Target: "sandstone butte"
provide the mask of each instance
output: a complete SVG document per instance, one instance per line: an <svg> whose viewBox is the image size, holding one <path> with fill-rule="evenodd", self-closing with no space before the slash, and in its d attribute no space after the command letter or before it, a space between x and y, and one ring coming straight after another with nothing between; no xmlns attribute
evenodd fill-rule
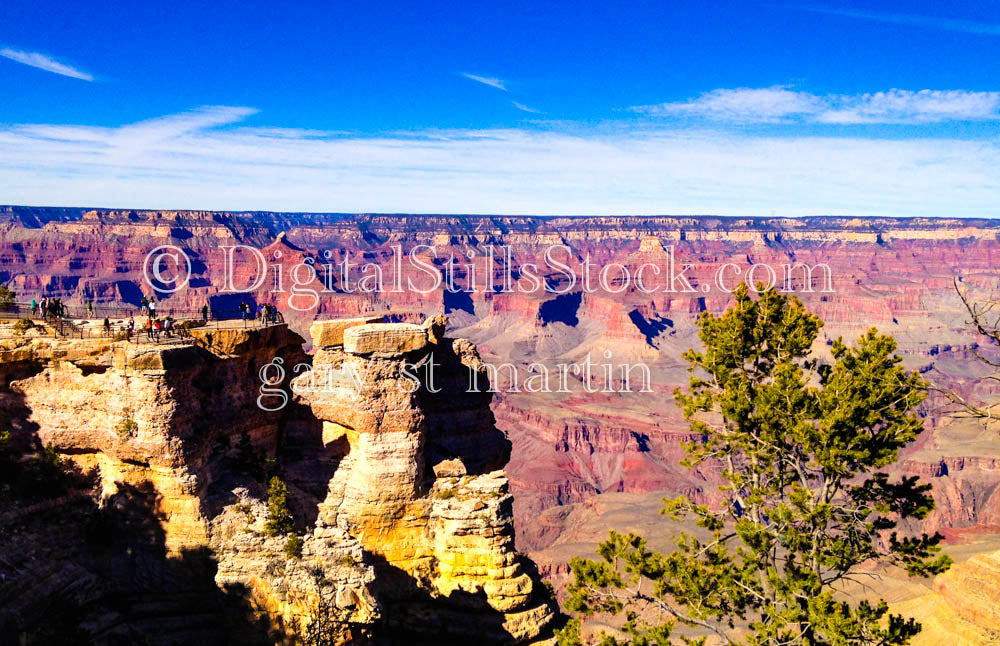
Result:
<svg viewBox="0 0 1000 646"><path fill-rule="evenodd" d="M258 407L259 369L277 357L289 368L308 361L302 338L283 325L245 329L191 329L193 343L162 345L52 338L33 333L0 349L1 405L7 426L54 449L95 480L94 499L72 496L28 507L2 505L0 527L5 542L0 554L0 641L41 630L58 616L71 615L98 644L142 639L151 644L227 642L239 634L238 643L278 643L317 618L341 643L537 643L549 636L556 609L532 563L515 551L511 493L503 468L510 456L510 443L493 422L489 392L466 393L469 372L485 369L473 344L444 336L446 319L437 316L422 325L373 323L371 318L315 323L312 368L282 386L294 398L284 410L269 412ZM278 459L303 542L300 560L284 555L285 537L266 535L266 487L239 464L241 438L248 438L255 450ZM84 528L63 525L72 518L102 518L104 510L119 520L95 547ZM403 375L404 364L431 360L437 365L432 389ZM233 600L241 602L257 623L232 629Z"/></svg>
<svg viewBox="0 0 1000 646"><path fill-rule="evenodd" d="M682 493L702 502L718 501L713 473L682 468L683 443L692 439L669 394L688 378L680 353L699 344L695 322L701 312L722 312L732 300L715 282L719 267L741 268L827 265L833 288L826 292L818 280L809 291L801 268L793 275L792 288L805 305L825 321L816 350L822 354L839 335L849 342L872 326L895 337L905 364L939 385L978 400L996 401L1000 392L976 354L1000 359L970 327L952 282L957 278L973 300L985 301L996 296L1000 222L985 219L813 217L809 218L432 216L109 210L0 206L0 278L22 297L45 293L78 306L90 298L100 307L134 306L146 288L141 274L145 253L160 244L173 244L189 251L196 260L190 285L162 299L160 309L197 310L206 302L217 310L233 309L242 297L277 304L292 330L310 339L319 361L324 346L342 346L347 324L311 326L316 318L421 324L429 315L448 314L448 336L470 339L488 365L515 367L523 380L532 368L611 355L611 364L642 363L650 369L652 393L585 391L579 378L570 383L570 392L531 393L513 388L507 371L496 372L498 391L489 404L497 425L510 438L510 461L503 467L510 484L517 547L531 556L543 577L559 590L566 582L568 557L590 553L609 528L647 527L652 539L663 527L643 524L636 506L608 504L615 495L659 498ZM926 430L889 470L894 475L918 475L932 484L937 509L913 530L977 537L974 549L949 541L949 548L975 571L986 572L984 558L1000 547L1000 436L997 429L950 417L946 404L932 394L922 408ZM585 292L579 282L565 294L490 289L532 264L545 267L545 252L554 244L569 251L557 253L580 277L586 257L599 267L619 262L632 271L648 261L665 269L672 253L678 269L687 264L693 292L670 291L668 275L647 272L644 292L633 282ZM357 270L366 262L385 276L386 290L371 295L357 292L357 273L348 285L337 277L328 291L319 278L304 286L322 292L318 305L295 310L308 301L290 292L291 268L306 261L336 266L348 258ZM474 274L479 285L467 290L393 291L397 246L445 273L449 257L457 258L460 288ZM264 254L271 268L285 277L284 291L274 293L271 281L241 294L224 293L224 247L243 244ZM893 580L884 597L933 606L937 624L992 630L957 615L959 588L977 578L957 576L949 588L936 591ZM311 491L318 502L326 500L330 462L309 462L312 449L304 450L296 488ZM233 272L236 286L252 286L256 265L246 253ZM324 432L334 447L359 439L330 419ZM401 280L425 286L427 275L404 262ZM555 287L567 287L564 274L542 270ZM288 436L294 444L301 433L294 418L288 418ZM963 596L972 604L989 602L973 592ZM385 359L372 353L359 356L377 363ZM485 253L490 245L499 249L492 261ZM301 396L296 410L313 407ZM980 621L991 615L965 610ZM927 632L931 644L943 634Z"/></svg>

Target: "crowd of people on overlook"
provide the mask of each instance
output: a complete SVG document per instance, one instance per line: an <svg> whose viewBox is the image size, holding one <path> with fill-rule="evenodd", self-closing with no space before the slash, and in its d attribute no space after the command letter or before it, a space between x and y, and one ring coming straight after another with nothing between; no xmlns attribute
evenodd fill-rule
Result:
<svg viewBox="0 0 1000 646"><path fill-rule="evenodd" d="M161 336L168 338L174 337L175 319L170 314L163 319L147 316L143 326L147 339L158 342ZM136 325L134 317L130 316L128 322L122 326L122 330L127 340L131 340L136 331ZM105 317L103 323L103 331L105 336L113 336L113 327L109 318Z"/></svg>
<svg viewBox="0 0 1000 646"><path fill-rule="evenodd" d="M171 338L177 334L177 321L171 308L165 317L158 315L158 306L155 296L143 294L139 301L138 311L140 318L145 317L141 330L137 332L134 314L129 310L127 322L122 320L117 329L110 316L103 316L102 335L109 337L121 332L129 341L138 333L145 331L147 339L158 342L161 337ZM242 301L239 305L240 319L245 322L254 321L262 325L269 325L283 322L283 317L275 305L263 303L257 305L248 301ZM32 299L30 303L32 317L41 317L47 320L67 319L72 316L61 299L53 297L43 296L40 301ZM207 301L200 309L201 320L207 322L212 311ZM87 319L95 318L95 309L93 300L88 300L85 305Z"/></svg>
<svg viewBox="0 0 1000 646"><path fill-rule="evenodd" d="M271 324L280 322L281 316L277 309L274 305L266 304L259 304L256 308L256 316L254 317L254 308L252 303L244 301L240 303L239 308L241 319L245 321L255 318L263 325Z"/></svg>
<svg viewBox="0 0 1000 646"><path fill-rule="evenodd" d="M66 318L70 316L65 304L58 298L53 298L43 296L40 301L32 299L30 303L30 310L34 318L40 316L45 319ZM92 300L86 301L86 309L88 318L94 318L94 305Z"/></svg>
<svg viewBox="0 0 1000 646"><path fill-rule="evenodd" d="M32 299L30 305L32 315L36 317L40 315L45 319L66 317L66 308L61 299L55 298L42 297L40 302Z"/></svg>

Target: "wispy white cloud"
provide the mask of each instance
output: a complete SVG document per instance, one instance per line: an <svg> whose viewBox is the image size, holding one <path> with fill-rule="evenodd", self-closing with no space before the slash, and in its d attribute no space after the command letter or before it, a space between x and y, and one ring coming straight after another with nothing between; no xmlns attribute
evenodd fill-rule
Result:
<svg viewBox="0 0 1000 646"><path fill-rule="evenodd" d="M711 90L692 100L634 107L630 109L654 117L685 117L724 122L759 123L796 121L831 124L853 124L872 123L912 124L963 121L1000 120L1000 92L982 92L959 90L927 90L913 91L894 89L883 92L854 95L816 95L776 86L768 88L743 88Z"/></svg>
<svg viewBox="0 0 1000 646"><path fill-rule="evenodd" d="M238 125L252 109L216 106L115 128L30 124L0 126L0 194L11 203L209 209L379 212L605 214L705 213L788 216L814 214L982 216L1000 218L1000 143L993 140L956 140L944 138L897 140L850 137L768 137L707 130L679 130L666 125L607 128L466 130L403 133L373 137Z"/></svg>
<svg viewBox="0 0 1000 646"><path fill-rule="evenodd" d="M917 92L894 89L889 91L853 96L842 96L828 97L823 110L816 114L816 120L825 123L929 123L934 122L992 120L1000 119L1000 92L974 92L958 90L945 91L923 90Z"/></svg>
<svg viewBox="0 0 1000 646"><path fill-rule="evenodd" d="M506 92L505 82L501 79L497 78L480 76L468 73L461 73L465 78L499 89Z"/></svg>
<svg viewBox="0 0 1000 646"><path fill-rule="evenodd" d="M51 57L37 52L27 52L4 47L0 52L1 56L20 63L60 75L87 81L93 81L94 77L90 74L58 61Z"/></svg>
<svg viewBox="0 0 1000 646"><path fill-rule="evenodd" d="M512 105L519 110L530 113L539 114L544 114L541 110L535 109L516 101L511 101Z"/></svg>
<svg viewBox="0 0 1000 646"><path fill-rule="evenodd" d="M172 139L190 133L235 123L242 121L257 112L256 108L237 106L204 106L187 112L150 119L127 125L118 129L117 141L147 145L159 141Z"/></svg>
<svg viewBox="0 0 1000 646"><path fill-rule="evenodd" d="M996 36L1000 35L1000 24L994 23L987 23L961 19L953 19L912 14L906 14L849 10L815 6L793 7L799 10L880 22L921 27L940 30L961 32L972 34Z"/></svg>
<svg viewBox="0 0 1000 646"><path fill-rule="evenodd" d="M718 89L707 92L692 100L635 107L630 109L653 116L684 116L703 117L725 121L743 121L764 122L780 120L790 116L813 113L822 105L819 98L805 93L793 91L781 86L766 88L750 88Z"/></svg>

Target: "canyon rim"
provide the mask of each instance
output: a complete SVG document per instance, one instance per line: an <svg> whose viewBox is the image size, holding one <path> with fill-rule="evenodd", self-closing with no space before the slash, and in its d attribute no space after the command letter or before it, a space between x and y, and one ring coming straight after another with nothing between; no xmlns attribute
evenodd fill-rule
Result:
<svg viewBox="0 0 1000 646"><path fill-rule="evenodd" d="M15 293L3 327L4 413L14 442L52 450L80 478L53 500L11 496L3 512L3 631L41 641L70 626L100 643L143 639L153 643L194 643L232 632L245 641L290 640L310 623L342 642L525 643L550 639L573 556L589 555L611 527L631 527L666 545L670 533L654 521L659 498L682 493L707 504L718 503L713 472L682 468L683 444L693 439L670 394L686 377L681 351L697 345L695 320L703 311L722 312L732 298L718 283L720 267L736 278L752 267L797 267L785 287L827 322L817 343L856 336L873 326L896 337L906 366L971 402L996 400L983 357L991 358L989 342L970 325L959 293L984 304L993 297L1000 227L990 220L847 218L772 219L669 217L544 218L497 216L398 216L77 209L14 207L0 209L0 280ZM898 608L921 619L927 645L947 634L985 644L996 629L993 590L1000 541L1000 448L993 428L957 415L948 398L932 395L920 409L927 432L889 470L895 475L919 475L932 483L937 508L913 530L944 532L958 565L924 586L887 571L878 588ZM400 263L398 249L416 254L443 279L433 290L359 290L316 273L290 283L274 278L353 257L388 280L428 278L426 267ZM526 388L523 377L562 365L584 365L589 356L613 365L644 366L649 389L604 388L574 370L562 370L565 387ZM150 251L167 245L190 257L190 274L180 289L162 289L143 269ZM285 554L286 534L268 534L268 480L277 475L285 486L299 556ZM150 295L160 314L188 323L172 336L122 333ZM690 289L670 289L678 272L645 273L643 283L622 280L644 265L664 267L676 263ZM41 319L28 311L42 295L63 301L66 317ZM538 290L500 289L528 265L542 277ZM583 284L586 263L621 266L589 290ZM226 250L239 247L267 259L226 266ZM257 305L274 305L283 322L257 320ZM319 295L312 309L289 304L306 289ZM277 360L286 369L276 381L260 370ZM266 393L282 393L283 407L260 405ZM552 248L560 249L560 267L545 263ZM29 330L13 329L20 319L36 321ZM490 387L470 390L470 374ZM57 604L66 624L51 622ZM304 386L321 373L323 388Z"/></svg>

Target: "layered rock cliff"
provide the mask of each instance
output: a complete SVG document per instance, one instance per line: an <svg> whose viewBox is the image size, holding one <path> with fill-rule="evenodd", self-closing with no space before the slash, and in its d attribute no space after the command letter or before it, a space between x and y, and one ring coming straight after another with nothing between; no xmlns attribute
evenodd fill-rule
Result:
<svg viewBox="0 0 1000 646"><path fill-rule="evenodd" d="M422 634L443 639L521 641L537 638L553 619L553 608L525 566L532 566L515 552L512 501L507 480L501 469L509 459L510 443L496 427L488 405L491 397L485 367L469 341L444 338L446 320L439 316L423 325L363 323L345 329L341 322L317 322L312 327L316 352L311 373L298 377L293 386L323 424L323 442L341 446L344 456L321 505L316 532L321 537L334 528L344 529L375 557L376 583L388 623L401 634ZM427 617L444 619L429 627ZM478 380L478 391L469 389Z"/></svg>
<svg viewBox="0 0 1000 646"><path fill-rule="evenodd" d="M445 339L442 320L431 326L402 330L408 345L386 353L380 325L358 327L363 346L327 347L316 355L316 367L347 362L363 377L360 387L332 398L323 391L304 391L317 416L307 406L258 406L265 366L309 366L302 339L285 326L193 328L188 338L156 344L106 340L71 340L34 336L8 339L0 353L0 402L9 430L23 446L47 446L81 477L67 496L34 504L12 497L0 506L0 533L6 541L0 562L0 637L40 643L72 633L103 644L122 639L158 644L221 642L274 643L311 636L309 643L438 643L476 636L494 643L520 643L544 636L555 614L528 562L514 552L511 498L501 468L509 457L509 443L492 423L488 393L462 400L456 386L481 366L470 343ZM287 551L288 536L268 531L266 479L274 474L287 482L300 555ZM447 387L442 394L420 376L401 382L401 369L433 351L440 366L428 375ZM47 628L60 602L68 624L54 633ZM61 520L104 531L55 531ZM289 395L287 380L277 380L283 398Z"/></svg>
<svg viewBox="0 0 1000 646"><path fill-rule="evenodd" d="M1000 552L987 552L974 555L966 561L957 564L934 580L932 591L898 604L894 609L916 618L922 625L923 629L912 642L916 646L934 646L945 643L961 646L977 646L1000 643L1000 598L998 594L1000 578Z"/></svg>

